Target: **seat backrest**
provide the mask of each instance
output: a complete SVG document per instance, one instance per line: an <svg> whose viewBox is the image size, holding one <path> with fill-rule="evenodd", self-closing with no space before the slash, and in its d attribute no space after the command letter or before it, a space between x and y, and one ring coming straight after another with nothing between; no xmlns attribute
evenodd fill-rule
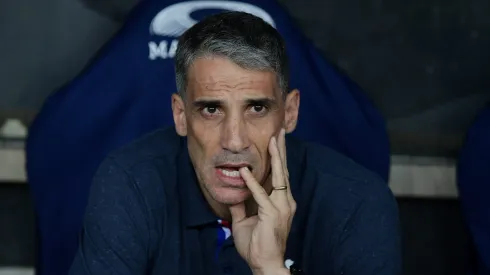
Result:
<svg viewBox="0 0 490 275"><path fill-rule="evenodd" d="M476 275L490 274L490 105L488 105L477 117L467 134L466 139L461 149L457 169L457 180L458 188L462 209L471 238L474 258L471 266L472 272Z"/></svg>

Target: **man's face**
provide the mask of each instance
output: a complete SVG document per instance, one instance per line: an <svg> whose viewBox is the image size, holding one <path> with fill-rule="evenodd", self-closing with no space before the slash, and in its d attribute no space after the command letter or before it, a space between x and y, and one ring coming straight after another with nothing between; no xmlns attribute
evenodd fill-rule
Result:
<svg viewBox="0 0 490 275"><path fill-rule="evenodd" d="M225 58L212 57L197 59L188 70L186 97L185 102L177 95L173 96L172 105L177 132L183 136L187 136L189 154L205 196L220 204L232 205L247 200L251 195L238 171L239 167L248 166L259 183L266 183L270 173L270 156L267 147L272 136L277 136L281 128L285 127L288 133L295 129L299 104L299 93L293 90L284 100L277 82L276 74L272 72L254 71L244 69Z"/></svg>

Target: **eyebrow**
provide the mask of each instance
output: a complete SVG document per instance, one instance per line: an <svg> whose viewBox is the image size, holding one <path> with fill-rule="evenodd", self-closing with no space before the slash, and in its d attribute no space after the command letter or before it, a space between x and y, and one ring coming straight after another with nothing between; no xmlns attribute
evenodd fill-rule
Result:
<svg viewBox="0 0 490 275"><path fill-rule="evenodd" d="M210 99L198 99L192 103L193 106L197 108L203 108L209 106L219 106L223 104L223 102L222 100Z"/></svg>
<svg viewBox="0 0 490 275"><path fill-rule="evenodd" d="M247 106L248 105L258 105L269 106L273 106L277 105L277 100L274 98L264 97L262 98L250 98L245 100ZM192 105L197 108L203 108L209 106L220 106L224 105L224 101L223 100L215 99L209 99L201 98L203 99L198 99L193 102Z"/></svg>

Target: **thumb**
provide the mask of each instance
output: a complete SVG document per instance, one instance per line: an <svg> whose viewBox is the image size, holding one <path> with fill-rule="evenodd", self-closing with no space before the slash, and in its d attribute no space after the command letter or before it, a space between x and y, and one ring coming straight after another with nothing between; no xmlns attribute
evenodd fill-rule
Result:
<svg viewBox="0 0 490 275"><path fill-rule="evenodd" d="M241 203L237 204L236 204L229 207L229 210L232 217L232 224L234 224L238 223L246 218L246 211L244 202Z"/></svg>

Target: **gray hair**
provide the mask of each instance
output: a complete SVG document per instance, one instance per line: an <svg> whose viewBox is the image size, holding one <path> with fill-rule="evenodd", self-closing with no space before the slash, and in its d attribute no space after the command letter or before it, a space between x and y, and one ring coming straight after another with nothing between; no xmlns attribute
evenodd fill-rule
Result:
<svg viewBox="0 0 490 275"><path fill-rule="evenodd" d="M214 56L225 57L244 69L274 72L277 76L277 81L283 95L287 95L289 80L289 73L288 62L284 42L277 30L260 18L244 12L226 12L207 17L189 29L180 37L175 57L176 84L179 95L185 100L188 69L196 59Z"/></svg>

